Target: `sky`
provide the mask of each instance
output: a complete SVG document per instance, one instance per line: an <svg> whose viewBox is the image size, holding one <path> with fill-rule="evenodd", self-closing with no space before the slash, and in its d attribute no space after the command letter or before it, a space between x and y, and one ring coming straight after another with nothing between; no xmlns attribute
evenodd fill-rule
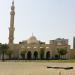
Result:
<svg viewBox="0 0 75 75"><path fill-rule="evenodd" d="M62 38L69 39L69 43L71 46L72 48L73 38L75 35L75 0L14 0L15 4L15 25L14 23L15 30L14 39L14 43L17 43L21 41L26 40L31 36L32 36L32 32L34 35L39 40L44 41L48 43L49 43L49 40L53 40L57 38ZM9 32L10 22L10 11L11 11L10 9L12 1L13 0L0 0L0 42L3 43L8 43Z"/></svg>

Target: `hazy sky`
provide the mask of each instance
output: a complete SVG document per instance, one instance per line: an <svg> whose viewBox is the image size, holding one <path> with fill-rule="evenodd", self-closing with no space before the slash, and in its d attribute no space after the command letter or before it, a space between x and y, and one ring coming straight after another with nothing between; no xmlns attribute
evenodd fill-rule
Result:
<svg viewBox="0 0 75 75"><path fill-rule="evenodd" d="M69 39L69 44L73 45L72 44L73 36L75 36L75 0L14 0L15 2L15 14L16 12L15 17L15 38L14 42L17 42L28 39L32 34L33 32L35 36L36 36L38 40L40 40L44 41L49 42L49 40L55 39L61 37L59 38L64 38ZM8 43L8 39L9 31L8 29L10 25L10 8L12 1L13 0L0 0L0 42L3 43Z"/></svg>

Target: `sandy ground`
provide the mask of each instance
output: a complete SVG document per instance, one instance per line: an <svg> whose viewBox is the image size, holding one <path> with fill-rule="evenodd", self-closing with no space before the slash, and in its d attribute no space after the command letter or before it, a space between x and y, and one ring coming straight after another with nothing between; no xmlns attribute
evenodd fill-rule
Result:
<svg viewBox="0 0 75 75"><path fill-rule="evenodd" d="M59 72L61 72L61 75L75 75L75 67L75 63L56 63L42 62L0 62L0 75L59 75ZM49 68L48 70L47 66L73 66L74 68L73 70L69 70L57 69L51 69Z"/></svg>

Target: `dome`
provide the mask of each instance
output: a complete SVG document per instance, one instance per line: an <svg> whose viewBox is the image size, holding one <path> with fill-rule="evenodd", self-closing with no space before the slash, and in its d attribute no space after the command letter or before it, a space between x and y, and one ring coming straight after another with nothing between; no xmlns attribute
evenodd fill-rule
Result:
<svg viewBox="0 0 75 75"><path fill-rule="evenodd" d="M35 36L32 35L27 41L27 44L38 44L38 41Z"/></svg>

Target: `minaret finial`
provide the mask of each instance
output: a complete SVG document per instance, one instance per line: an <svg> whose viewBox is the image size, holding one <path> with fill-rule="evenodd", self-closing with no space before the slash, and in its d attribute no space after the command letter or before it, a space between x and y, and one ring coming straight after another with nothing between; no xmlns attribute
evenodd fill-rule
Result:
<svg viewBox="0 0 75 75"><path fill-rule="evenodd" d="M14 0L12 1L12 5L14 6Z"/></svg>
<svg viewBox="0 0 75 75"><path fill-rule="evenodd" d="M14 0L12 1L11 10L14 10L15 6L14 5Z"/></svg>

